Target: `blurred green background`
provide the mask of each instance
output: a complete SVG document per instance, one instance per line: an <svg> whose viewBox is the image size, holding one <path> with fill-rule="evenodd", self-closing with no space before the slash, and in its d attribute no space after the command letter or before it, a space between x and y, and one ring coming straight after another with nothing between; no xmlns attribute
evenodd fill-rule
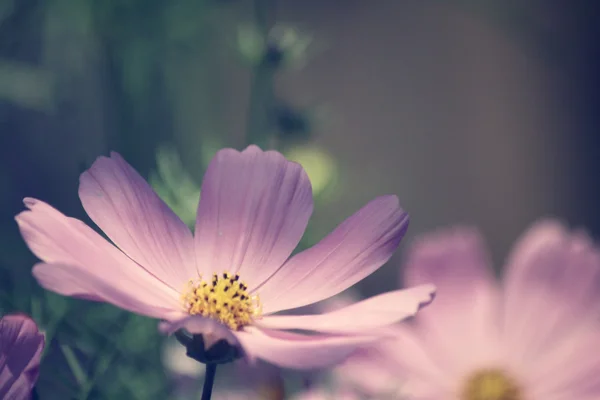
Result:
<svg viewBox="0 0 600 400"><path fill-rule="evenodd" d="M203 172L213 153L222 146L241 148L250 143L277 149L306 167L316 194L316 210L301 248L315 242L362 205L379 194L396 193L412 218L407 240L422 232L452 223L476 223L488 237L494 259L500 261L514 239L530 223L539 217L555 216L596 233L600 228L597 181L600 160L596 84L598 66L596 4L592 2L497 1L401 2L395 1L187 0L0 0L0 312L22 311L33 315L49 338L37 391L40 399L135 399L194 398L197 372L177 372L168 360L169 344L157 333L156 322L103 305L67 299L40 290L29 274L35 261L20 238L13 217L23 209L21 199L26 196L41 198L66 214L89 222L77 198L78 175L100 155L117 150L148 180L171 207L190 225L193 221ZM365 295L395 288L400 260L396 258L358 287Z"/></svg>

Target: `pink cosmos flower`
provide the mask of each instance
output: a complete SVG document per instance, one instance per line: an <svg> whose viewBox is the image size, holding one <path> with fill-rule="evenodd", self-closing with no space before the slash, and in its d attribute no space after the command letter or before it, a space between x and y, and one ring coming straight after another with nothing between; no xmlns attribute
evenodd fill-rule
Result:
<svg viewBox="0 0 600 400"><path fill-rule="evenodd" d="M0 398L7 400L20 400L29 399L34 385L37 380L41 356L44 346L45 338L33 320L23 315L8 315L0 319Z"/></svg>
<svg viewBox="0 0 600 400"><path fill-rule="evenodd" d="M220 150L210 163L203 181L194 234L158 197L140 175L114 152L110 158L100 157L80 178L79 196L87 213L115 245L110 243L81 221L66 216L42 201L28 198L23 201L29 209L16 217L22 234L32 252L43 261L32 272L42 287L64 295L109 303L133 312L163 320L161 328L166 334L182 329L204 336L207 347L221 338L240 348L249 359L259 358L284 367L309 368L329 365L343 359L359 345L374 340L373 330L410 316L431 299L434 288L430 285L385 293L334 312L317 315L286 316L273 314L316 302L339 293L373 272L389 259L408 227L408 216L399 206L395 195L376 198L344 222L315 246L289 258L304 232L313 208L310 182L300 165L287 161L280 153L251 146L241 152L231 149ZM291 329L313 331L313 335L286 332Z"/></svg>
<svg viewBox="0 0 600 400"><path fill-rule="evenodd" d="M496 282L481 238L475 230L461 228L426 236L416 243L409 254L405 271L405 282L412 284L432 280L438 287L436 302L414 318L413 323L394 328L395 337L361 351L346 362L340 370L369 393L402 389L409 399L422 400L595 400L600 398L600 329L598 317L600 302L600 252L583 233L569 233L558 222L546 221L534 225L517 244L508 260L502 285Z"/></svg>

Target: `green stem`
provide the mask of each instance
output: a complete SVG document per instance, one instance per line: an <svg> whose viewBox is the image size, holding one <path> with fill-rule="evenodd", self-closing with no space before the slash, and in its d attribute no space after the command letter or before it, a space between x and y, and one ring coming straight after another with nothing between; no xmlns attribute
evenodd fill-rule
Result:
<svg viewBox="0 0 600 400"><path fill-rule="evenodd" d="M115 358L116 354L114 351L103 357L97 362L97 365L92 375L86 382L82 387L80 395L80 399L87 399L93 389L95 384L100 377L106 372L111 365Z"/></svg>
<svg viewBox="0 0 600 400"><path fill-rule="evenodd" d="M119 341L118 339L115 343L107 343L102 347L98 353L101 356L96 360L94 369L91 375L86 378L86 382L80 389L79 399L86 400L94 388L96 383L108 369L112 366L115 359L118 355ZM120 327L124 326L131 317L128 313L123 313L116 322L114 326L117 329L121 329ZM107 336L112 336L116 331L112 329Z"/></svg>
<svg viewBox="0 0 600 400"><path fill-rule="evenodd" d="M214 382L216 373L217 363L207 363L206 366L206 371L201 400L210 400L211 398Z"/></svg>
<svg viewBox="0 0 600 400"><path fill-rule="evenodd" d="M263 148L268 148L272 131L271 116L274 100L274 86L273 81L276 70L276 66L264 59L254 69L250 92L246 130L246 144L256 144ZM273 25L274 4L274 0L254 0L254 6L255 22L262 36L264 43L267 44L269 33Z"/></svg>
<svg viewBox="0 0 600 400"><path fill-rule="evenodd" d="M59 346L63 354L68 365L80 388L86 384L87 380L87 376L83 368L79 362L76 355L68 345L62 344Z"/></svg>
<svg viewBox="0 0 600 400"><path fill-rule="evenodd" d="M255 144L264 149L269 146L269 140L272 129L270 121L273 102L273 78L274 74L270 67L263 65L259 65L255 71L251 89L248 111L246 132L247 144Z"/></svg>

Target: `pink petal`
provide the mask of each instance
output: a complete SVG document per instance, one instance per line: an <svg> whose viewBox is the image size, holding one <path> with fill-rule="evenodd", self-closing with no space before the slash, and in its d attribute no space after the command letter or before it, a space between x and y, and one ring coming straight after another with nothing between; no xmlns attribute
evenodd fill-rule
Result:
<svg viewBox="0 0 600 400"><path fill-rule="evenodd" d="M389 325L416 314L419 309L431 301L435 292L435 287L431 285L423 285L418 287L381 294L334 311L316 315L267 316L258 321L257 325L265 328L278 329L296 329L335 333L354 333L371 330Z"/></svg>
<svg viewBox="0 0 600 400"><path fill-rule="evenodd" d="M109 158L100 156L89 169L80 176L79 196L88 215L106 234L110 239L130 257L158 278L176 290L181 290L189 279L197 278L194 255L192 234L189 229L157 195L143 178L114 151Z"/></svg>
<svg viewBox="0 0 600 400"><path fill-rule="evenodd" d="M39 264L34 269L34 275L45 288L62 294L109 302L126 309L148 315L162 315L164 310L178 310L182 308L178 298L178 293L151 275L78 219L67 217L47 204L34 199L25 199L25 203L30 209L19 214L16 219L24 239L33 253L48 264Z"/></svg>
<svg viewBox="0 0 600 400"><path fill-rule="evenodd" d="M600 358L596 352L600 343L600 330L597 323L591 323L580 327L553 344L546 352L540 355L526 365L523 375L527 376L527 386L531 388L532 394L539 398L552 398L553 394L562 393L561 400L573 399L600 398Z"/></svg>
<svg viewBox="0 0 600 400"><path fill-rule="evenodd" d="M208 318L197 315L193 315L169 321L162 321L159 326L159 330L164 334L172 334L178 330L184 329L191 334L199 334L203 336L204 344L207 349L220 340L224 339L233 346L238 346L239 344L237 339L231 329L217 321L211 318Z"/></svg>
<svg viewBox="0 0 600 400"><path fill-rule="evenodd" d="M224 272L239 273L242 281L251 288L261 283L276 271L290 255L302 236L312 211L312 192L308 177L300 165L286 160L282 155L274 151L263 152L257 146L250 146L241 152L231 149L225 149L218 152L208 167L201 190L202 194L199 206L195 233L196 255L200 271L207 274Z"/></svg>
<svg viewBox="0 0 600 400"><path fill-rule="evenodd" d="M310 304L331 297L358 282L376 270L388 260L398 245L408 226L408 215L399 206L397 196L382 196L370 202L336 228L335 230L313 247L294 256L269 280L256 292L260 295L265 314Z"/></svg>
<svg viewBox="0 0 600 400"><path fill-rule="evenodd" d="M7 315L0 320L0 399L28 399L38 377L40 361L45 342L44 334L40 333L34 321L23 315Z"/></svg>
<svg viewBox="0 0 600 400"><path fill-rule="evenodd" d="M402 323L390 329L394 335L378 342L370 350L377 360L384 360L397 375L406 379L406 383L418 386L418 382L427 382L428 387L437 391L447 390L456 384L457 378L463 378L455 374L456 368L447 369L442 361L445 356L439 349L431 345L424 337L422 330L418 329L411 323ZM469 350L462 348L463 352Z"/></svg>
<svg viewBox="0 0 600 400"><path fill-rule="evenodd" d="M178 311L177 299L164 292L155 294L147 287L137 285L135 281L127 281L121 276L107 276L88 269L66 264L49 264L42 263L34 265L33 274L40 285L46 289L64 295L88 300L106 302L129 311L156 318L170 318L183 315L183 310Z"/></svg>
<svg viewBox="0 0 600 400"><path fill-rule="evenodd" d="M439 360L444 360L444 369L468 368L472 363L483 359L487 361L495 355L496 347L491 344L496 343L498 331L499 303L499 294L483 241L477 231L466 228L455 228L424 236L413 244L409 251L405 267L405 283L409 286L426 283L432 283L437 287L436 300L417 315L416 320L423 335L423 339L428 341L428 345L440 352Z"/></svg>
<svg viewBox="0 0 600 400"><path fill-rule="evenodd" d="M371 347L357 350L348 359L333 370L335 378L344 384L344 386L357 388L363 393L367 394L369 398L384 394L390 394L398 389L404 383L404 379L400 376L395 360L378 353L377 348Z"/></svg>
<svg viewBox="0 0 600 400"><path fill-rule="evenodd" d="M403 394L411 394L416 399L432 399L447 398L451 396L428 397L435 393L448 393L462 376L457 376L450 371L443 369L437 359L439 354L426 343L410 324L404 323L395 326L387 331L388 335L370 346L366 346L360 349L334 370L336 377L350 386L356 387L370 396L385 395L389 396L401 389ZM404 391L410 387L410 392Z"/></svg>
<svg viewBox="0 0 600 400"><path fill-rule="evenodd" d="M336 390L316 389L312 389L300 393L294 396L291 400L361 400L364 398L353 391L340 389Z"/></svg>
<svg viewBox="0 0 600 400"><path fill-rule="evenodd" d="M505 289L504 328L506 340L524 364L528 364L550 350L559 342L598 315L600 303L600 254L587 237L582 234L570 234L559 223L546 221L537 224L526 233L516 246L509 259L505 281Z"/></svg>
<svg viewBox="0 0 600 400"><path fill-rule="evenodd" d="M251 327L235 333L249 358L258 358L284 368L303 369L323 368L336 364L348 357L358 347L374 341L376 337L340 336L322 335L310 336L271 330L262 330L255 327Z"/></svg>

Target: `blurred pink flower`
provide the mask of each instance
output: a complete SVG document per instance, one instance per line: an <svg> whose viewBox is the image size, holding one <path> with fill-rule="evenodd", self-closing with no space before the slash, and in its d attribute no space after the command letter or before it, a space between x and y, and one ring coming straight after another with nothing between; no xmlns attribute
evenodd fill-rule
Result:
<svg viewBox="0 0 600 400"><path fill-rule="evenodd" d="M7 400L16 400L29 399L33 388L38 377L39 367L42 352L44 347L45 339L33 320L23 315L8 315L0 319L0 398Z"/></svg>
<svg viewBox="0 0 600 400"><path fill-rule="evenodd" d="M293 397L292 396L292 400L362 400L365 398L352 391L343 389L334 389L330 390L326 389L312 389L298 394Z"/></svg>
<svg viewBox="0 0 600 400"><path fill-rule="evenodd" d="M475 230L461 228L426 236L416 243L409 253L405 271L405 282L412 285L432 281L438 288L436 301L412 321L393 328L396 336L358 352L337 370L370 394L401 389L411 400L596 400L600 398L600 329L598 322L600 299L600 252L583 233L568 233L558 222L546 221L534 225L517 244L508 260L502 286L496 283L482 240Z"/></svg>
<svg viewBox="0 0 600 400"><path fill-rule="evenodd" d="M158 197L143 178L115 152L110 158L100 157L80 178L79 195L86 212L116 246L107 241L81 221L67 217L44 202L29 198L23 200L28 209L15 218L31 251L44 261L33 268L33 275L43 287L64 295L109 303L130 311L163 320L161 330L167 334L183 328L191 333L203 335L207 347L221 339L240 346L249 359L259 358L284 367L309 368L330 365L343 359L359 345L375 340L374 329L414 315L420 307L430 301L434 288L430 285L386 293L333 312L316 315L286 316L272 314L310 304L330 297L353 285L373 272L389 259L407 229L409 216L401 209L395 196L383 196L370 202L313 247L289 258L304 232L313 208L310 182L301 166L286 160L280 153L251 146L241 152L231 149L220 150L209 165L203 181L194 234ZM308 335L285 332L291 329L308 330L318 334Z"/></svg>
<svg viewBox="0 0 600 400"><path fill-rule="evenodd" d="M264 390L268 388L262 388L262 390L253 389L234 391L220 391L213 393L213 400L282 400L286 399L295 400L363 400L364 398L358 393L350 390L338 388L313 388L302 391L286 397L283 392Z"/></svg>

